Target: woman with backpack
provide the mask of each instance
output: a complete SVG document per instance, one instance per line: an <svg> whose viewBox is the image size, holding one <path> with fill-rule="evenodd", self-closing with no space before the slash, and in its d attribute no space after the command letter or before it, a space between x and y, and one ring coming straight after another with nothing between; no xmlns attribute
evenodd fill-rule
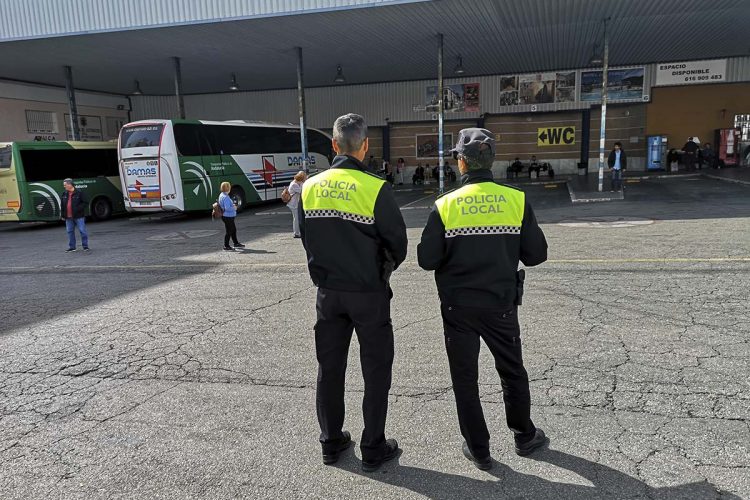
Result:
<svg viewBox="0 0 750 500"><path fill-rule="evenodd" d="M298 209L303 184L307 178L307 174L303 171L299 171L294 177L293 180L285 191L287 196L282 196L282 198L287 198L287 206L293 214L293 228L294 238L301 238Z"/></svg>
<svg viewBox="0 0 750 500"><path fill-rule="evenodd" d="M218 206L221 211L221 218L225 226L224 247L224 251L233 251L237 248L244 248L245 245L241 244L238 240L235 222L235 218L237 214L237 208L229 195L231 188L231 184L225 181L220 184L221 193L218 199ZM234 244L234 248L229 245L230 237Z"/></svg>

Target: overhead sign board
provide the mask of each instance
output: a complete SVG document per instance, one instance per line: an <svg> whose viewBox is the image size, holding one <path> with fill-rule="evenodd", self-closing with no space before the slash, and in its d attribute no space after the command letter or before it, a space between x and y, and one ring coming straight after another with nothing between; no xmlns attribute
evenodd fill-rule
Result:
<svg viewBox="0 0 750 500"><path fill-rule="evenodd" d="M716 60L709 60L669 63L659 63L656 67L656 86L679 85L711 83L722 82L726 80L726 73L727 59L718 59Z"/></svg>
<svg viewBox="0 0 750 500"><path fill-rule="evenodd" d="M562 127L550 127L538 128L537 137L538 141L537 146L553 146L562 145L566 146L575 144L575 126L566 126Z"/></svg>

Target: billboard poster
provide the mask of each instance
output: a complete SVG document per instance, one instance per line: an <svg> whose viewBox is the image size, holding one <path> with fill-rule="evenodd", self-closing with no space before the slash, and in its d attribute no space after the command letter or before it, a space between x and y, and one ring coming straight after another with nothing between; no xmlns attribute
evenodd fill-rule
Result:
<svg viewBox="0 0 750 500"><path fill-rule="evenodd" d="M479 83L473 83L469 84L464 84L464 111L471 112L476 112L480 111L479 92Z"/></svg>
<svg viewBox="0 0 750 500"><path fill-rule="evenodd" d="M554 102L555 96L555 89L556 73L535 73L537 74L519 75L519 100L520 104L531 104L550 103Z"/></svg>
<svg viewBox="0 0 750 500"><path fill-rule="evenodd" d="M518 76L508 76L506 77L501 77L500 106L510 106L517 105L519 100L518 83Z"/></svg>
<svg viewBox="0 0 750 500"><path fill-rule="evenodd" d="M639 101L643 99L644 67L639 68L619 69L613 69L608 71L608 101L631 101L635 100ZM602 71L583 71L581 74L581 101L601 101Z"/></svg>
<svg viewBox="0 0 750 500"><path fill-rule="evenodd" d="M469 84L456 84L444 85L444 95L443 99L445 112L477 112L480 110L479 93L479 83L471 83ZM426 112L438 112L438 97L437 86L428 86L426 89Z"/></svg>
<svg viewBox="0 0 750 500"><path fill-rule="evenodd" d="M439 150L439 134L416 134L416 159L437 159ZM444 150L447 151L453 147L453 133L446 133L444 136Z"/></svg>
<svg viewBox="0 0 750 500"><path fill-rule="evenodd" d="M708 60L658 64L656 70L656 86L713 83L725 81L726 75L727 59L719 59L717 60Z"/></svg>
<svg viewBox="0 0 750 500"><path fill-rule="evenodd" d="M559 103L570 102L575 102L576 82L576 71L569 71L567 72L560 72L556 73L555 94L555 102Z"/></svg>

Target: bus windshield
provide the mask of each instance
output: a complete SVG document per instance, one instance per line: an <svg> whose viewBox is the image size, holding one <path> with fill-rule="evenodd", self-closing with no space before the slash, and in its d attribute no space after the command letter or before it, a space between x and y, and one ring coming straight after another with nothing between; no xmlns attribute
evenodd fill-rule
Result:
<svg viewBox="0 0 750 500"><path fill-rule="evenodd" d="M159 146L163 127L160 123L155 125L139 125L123 128L121 133L120 148L122 149Z"/></svg>
<svg viewBox="0 0 750 500"><path fill-rule="evenodd" d="M7 145L0 148L0 169L9 169L11 165L12 157L12 149L11 145Z"/></svg>

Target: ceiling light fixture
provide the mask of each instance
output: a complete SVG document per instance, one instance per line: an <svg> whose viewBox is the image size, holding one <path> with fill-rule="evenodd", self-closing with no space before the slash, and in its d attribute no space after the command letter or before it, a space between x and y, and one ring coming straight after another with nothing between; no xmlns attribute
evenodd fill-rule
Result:
<svg viewBox="0 0 750 500"><path fill-rule="evenodd" d="M229 87L229 90L234 91L239 91L240 89L237 83L236 77L235 73L231 73L231 83Z"/></svg>
<svg viewBox="0 0 750 500"><path fill-rule="evenodd" d="M462 61L462 56L458 54L457 59L457 64L454 70L454 74L458 75L462 75L465 73L465 69L463 68Z"/></svg>
<svg viewBox="0 0 750 500"><path fill-rule="evenodd" d="M342 67L339 63L339 65L337 65L337 72L336 76L333 83L342 84L346 82L346 79L343 73Z"/></svg>
<svg viewBox="0 0 750 500"><path fill-rule="evenodd" d="M134 80L134 90L131 95L142 95L143 93L141 90L140 85L138 80Z"/></svg>
<svg viewBox="0 0 750 500"><path fill-rule="evenodd" d="M589 65L594 66L599 66L603 64L603 60L602 56L600 52L598 43L595 43L593 47L592 54L589 60Z"/></svg>

